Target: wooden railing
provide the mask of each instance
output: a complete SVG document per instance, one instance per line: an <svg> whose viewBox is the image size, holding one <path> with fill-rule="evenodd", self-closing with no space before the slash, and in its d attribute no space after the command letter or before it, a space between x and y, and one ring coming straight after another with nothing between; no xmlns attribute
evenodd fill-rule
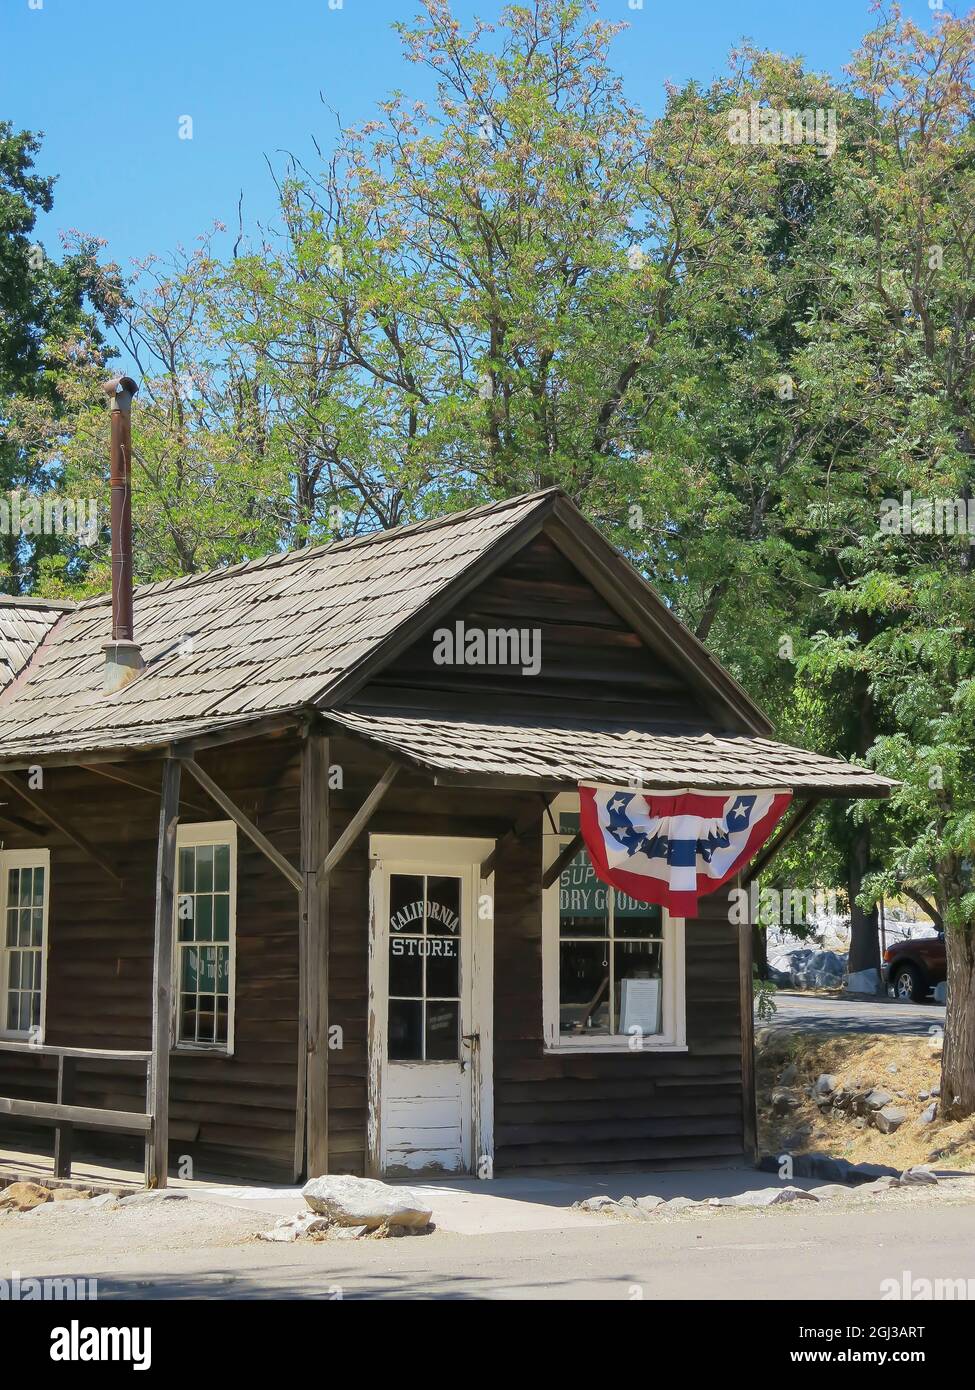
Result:
<svg viewBox="0 0 975 1390"><path fill-rule="evenodd" d="M148 1183L153 1139L153 1117L149 1100L152 1052L64 1047L0 1039L0 1053L20 1053L35 1057L53 1057L57 1059L57 1098L55 1102L47 1102L0 1097L0 1115L55 1127L54 1172L55 1177L71 1177L73 1135L75 1128L140 1135L144 1137L146 1179ZM146 1067L146 1110L142 1113L81 1106L74 1104L77 1064L85 1061L104 1061L138 1063Z"/></svg>

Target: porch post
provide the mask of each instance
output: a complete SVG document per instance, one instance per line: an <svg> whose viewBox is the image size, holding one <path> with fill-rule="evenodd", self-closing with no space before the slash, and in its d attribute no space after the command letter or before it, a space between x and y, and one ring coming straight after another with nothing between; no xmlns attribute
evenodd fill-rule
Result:
<svg viewBox="0 0 975 1390"><path fill-rule="evenodd" d="M163 762L155 895L152 1035L149 1098L153 1122L151 1147L147 1154L147 1186L163 1188L167 1185L169 1134L168 1125L172 998L172 970L177 827L179 815L181 764L177 758L168 755Z"/></svg>
<svg viewBox="0 0 975 1390"><path fill-rule="evenodd" d="M300 900L299 942L299 1092L296 1121L296 1178L303 1168L308 1177L320 1176L328 1172L328 1005L329 880L323 869L329 846L329 737L319 732L309 731L302 744L301 781L301 869L303 884ZM304 1161L302 1165L303 1127L304 1131Z"/></svg>
<svg viewBox="0 0 975 1390"><path fill-rule="evenodd" d="M755 1065L753 966L752 925L749 919L738 927L741 1054L743 1123L743 1147L746 1157L755 1163L758 1159L757 1103ZM734 887L741 887L742 879L740 875L735 879Z"/></svg>

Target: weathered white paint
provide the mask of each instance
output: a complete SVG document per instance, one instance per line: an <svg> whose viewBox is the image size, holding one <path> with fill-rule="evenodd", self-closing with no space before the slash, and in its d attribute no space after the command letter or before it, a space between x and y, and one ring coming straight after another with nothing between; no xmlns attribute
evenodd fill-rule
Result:
<svg viewBox="0 0 975 1390"><path fill-rule="evenodd" d="M491 1018L493 1003L493 880L486 885L479 879L479 865L493 849L493 842L476 839L374 835L370 837L369 1026L369 1088L368 1155L370 1172L393 1174L425 1171L489 1173L493 1155L493 1061ZM396 874L449 873L461 878L460 972L460 1034L480 1034L480 1041L462 1046L459 1062L390 1062L387 1052L389 880ZM486 901L492 905L489 917L485 913Z"/></svg>

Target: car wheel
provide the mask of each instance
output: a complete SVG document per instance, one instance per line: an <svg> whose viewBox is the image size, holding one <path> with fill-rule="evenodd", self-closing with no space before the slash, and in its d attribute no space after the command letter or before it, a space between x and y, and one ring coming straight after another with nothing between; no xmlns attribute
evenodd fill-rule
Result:
<svg viewBox="0 0 975 1390"><path fill-rule="evenodd" d="M895 999L902 1002L918 1002L922 1001L926 993L923 980L917 967L911 964L904 964L896 968L893 981L893 991Z"/></svg>

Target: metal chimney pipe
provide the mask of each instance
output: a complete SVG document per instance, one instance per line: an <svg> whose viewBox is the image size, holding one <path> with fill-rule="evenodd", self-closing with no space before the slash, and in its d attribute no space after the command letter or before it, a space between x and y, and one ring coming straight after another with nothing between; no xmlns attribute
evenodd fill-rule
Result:
<svg viewBox="0 0 975 1390"><path fill-rule="evenodd" d="M112 642L104 647L105 654L104 689L109 692L119 689L135 676L143 666L140 648L134 640L131 496L131 402L138 388L136 382L127 376L119 376L106 383L103 388L111 403L111 435L110 458L111 495L112 626Z"/></svg>

